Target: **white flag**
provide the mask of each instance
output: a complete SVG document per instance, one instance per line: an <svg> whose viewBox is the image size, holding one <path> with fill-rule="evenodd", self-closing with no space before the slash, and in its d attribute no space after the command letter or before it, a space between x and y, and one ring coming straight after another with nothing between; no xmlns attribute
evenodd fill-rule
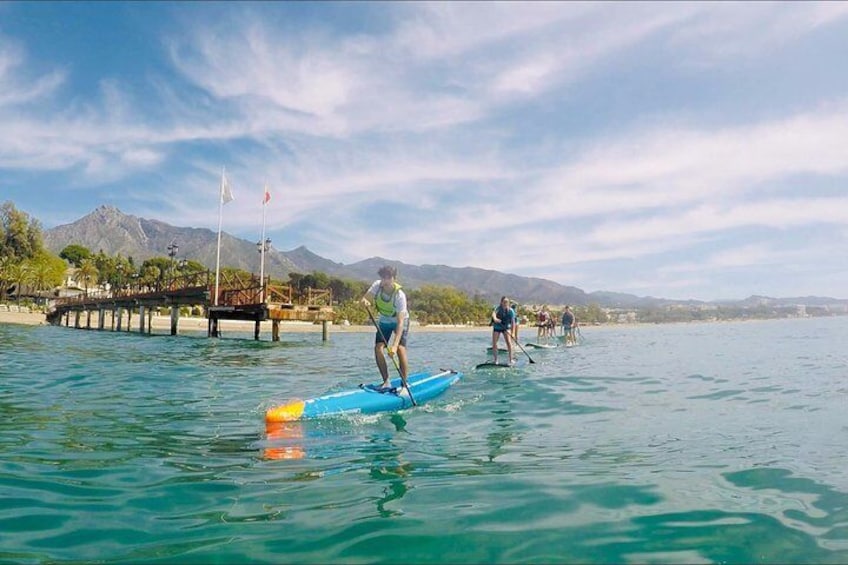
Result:
<svg viewBox="0 0 848 565"><path fill-rule="evenodd" d="M234 197L230 188L228 181L224 172L222 172L221 193L221 202L225 204L233 200Z"/></svg>

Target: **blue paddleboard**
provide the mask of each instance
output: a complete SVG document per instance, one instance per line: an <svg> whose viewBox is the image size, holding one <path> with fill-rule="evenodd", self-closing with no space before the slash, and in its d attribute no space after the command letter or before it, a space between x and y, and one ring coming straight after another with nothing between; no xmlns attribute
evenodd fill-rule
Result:
<svg viewBox="0 0 848 565"><path fill-rule="evenodd" d="M380 388L378 384L362 385L358 388L330 394L304 401L298 400L269 409L266 413L266 423L282 422L350 413L370 414L386 411L395 411L413 406L408 390L402 387L400 378L391 380L391 386L387 389ZM463 376L460 372L449 370L443 370L433 374L425 372L413 374L408 377L408 383L416 404L422 404L440 395Z"/></svg>

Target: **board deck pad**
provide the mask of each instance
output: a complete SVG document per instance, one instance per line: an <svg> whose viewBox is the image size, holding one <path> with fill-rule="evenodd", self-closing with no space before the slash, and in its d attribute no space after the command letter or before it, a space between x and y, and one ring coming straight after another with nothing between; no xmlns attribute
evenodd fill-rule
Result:
<svg viewBox="0 0 848 565"><path fill-rule="evenodd" d="M360 388L368 391L373 392L384 394L398 394L398 387L382 387L381 385L373 384L359 384Z"/></svg>

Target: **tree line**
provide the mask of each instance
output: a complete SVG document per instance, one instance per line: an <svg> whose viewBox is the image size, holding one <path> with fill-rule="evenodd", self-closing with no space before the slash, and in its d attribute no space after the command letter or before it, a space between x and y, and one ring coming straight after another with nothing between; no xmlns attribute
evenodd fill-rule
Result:
<svg viewBox="0 0 848 565"><path fill-rule="evenodd" d="M17 210L12 202L7 201L0 206L0 301L14 296L19 302L24 284L36 292L49 290L61 284L66 267L65 261L44 248L42 231L39 222L24 212Z"/></svg>

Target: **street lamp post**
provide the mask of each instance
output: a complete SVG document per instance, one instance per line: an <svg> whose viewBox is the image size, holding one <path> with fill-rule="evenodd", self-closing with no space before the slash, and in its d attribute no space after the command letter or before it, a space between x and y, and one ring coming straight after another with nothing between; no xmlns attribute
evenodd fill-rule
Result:
<svg viewBox="0 0 848 565"><path fill-rule="evenodd" d="M168 254L171 259L172 263L174 260L178 252L179 247L176 241L172 241L168 246L167 248L168 250Z"/></svg>
<svg viewBox="0 0 848 565"><path fill-rule="evenodd" d="M171 273L171 278L173 281L174 274L175 262L175 258L178 252L179 247L175 240L171 240L173 241L167 247L168 252L171 262L170 261Z"/></svg>
<svg viewBox="0 0 848 565"><path fill-rule="evenodd" d="M119 263L116 268L117 275L116 280L115 288L112 289L112 296L121 294L124 289L126 283L125 278L126 275L124 265Z"/></svg>

